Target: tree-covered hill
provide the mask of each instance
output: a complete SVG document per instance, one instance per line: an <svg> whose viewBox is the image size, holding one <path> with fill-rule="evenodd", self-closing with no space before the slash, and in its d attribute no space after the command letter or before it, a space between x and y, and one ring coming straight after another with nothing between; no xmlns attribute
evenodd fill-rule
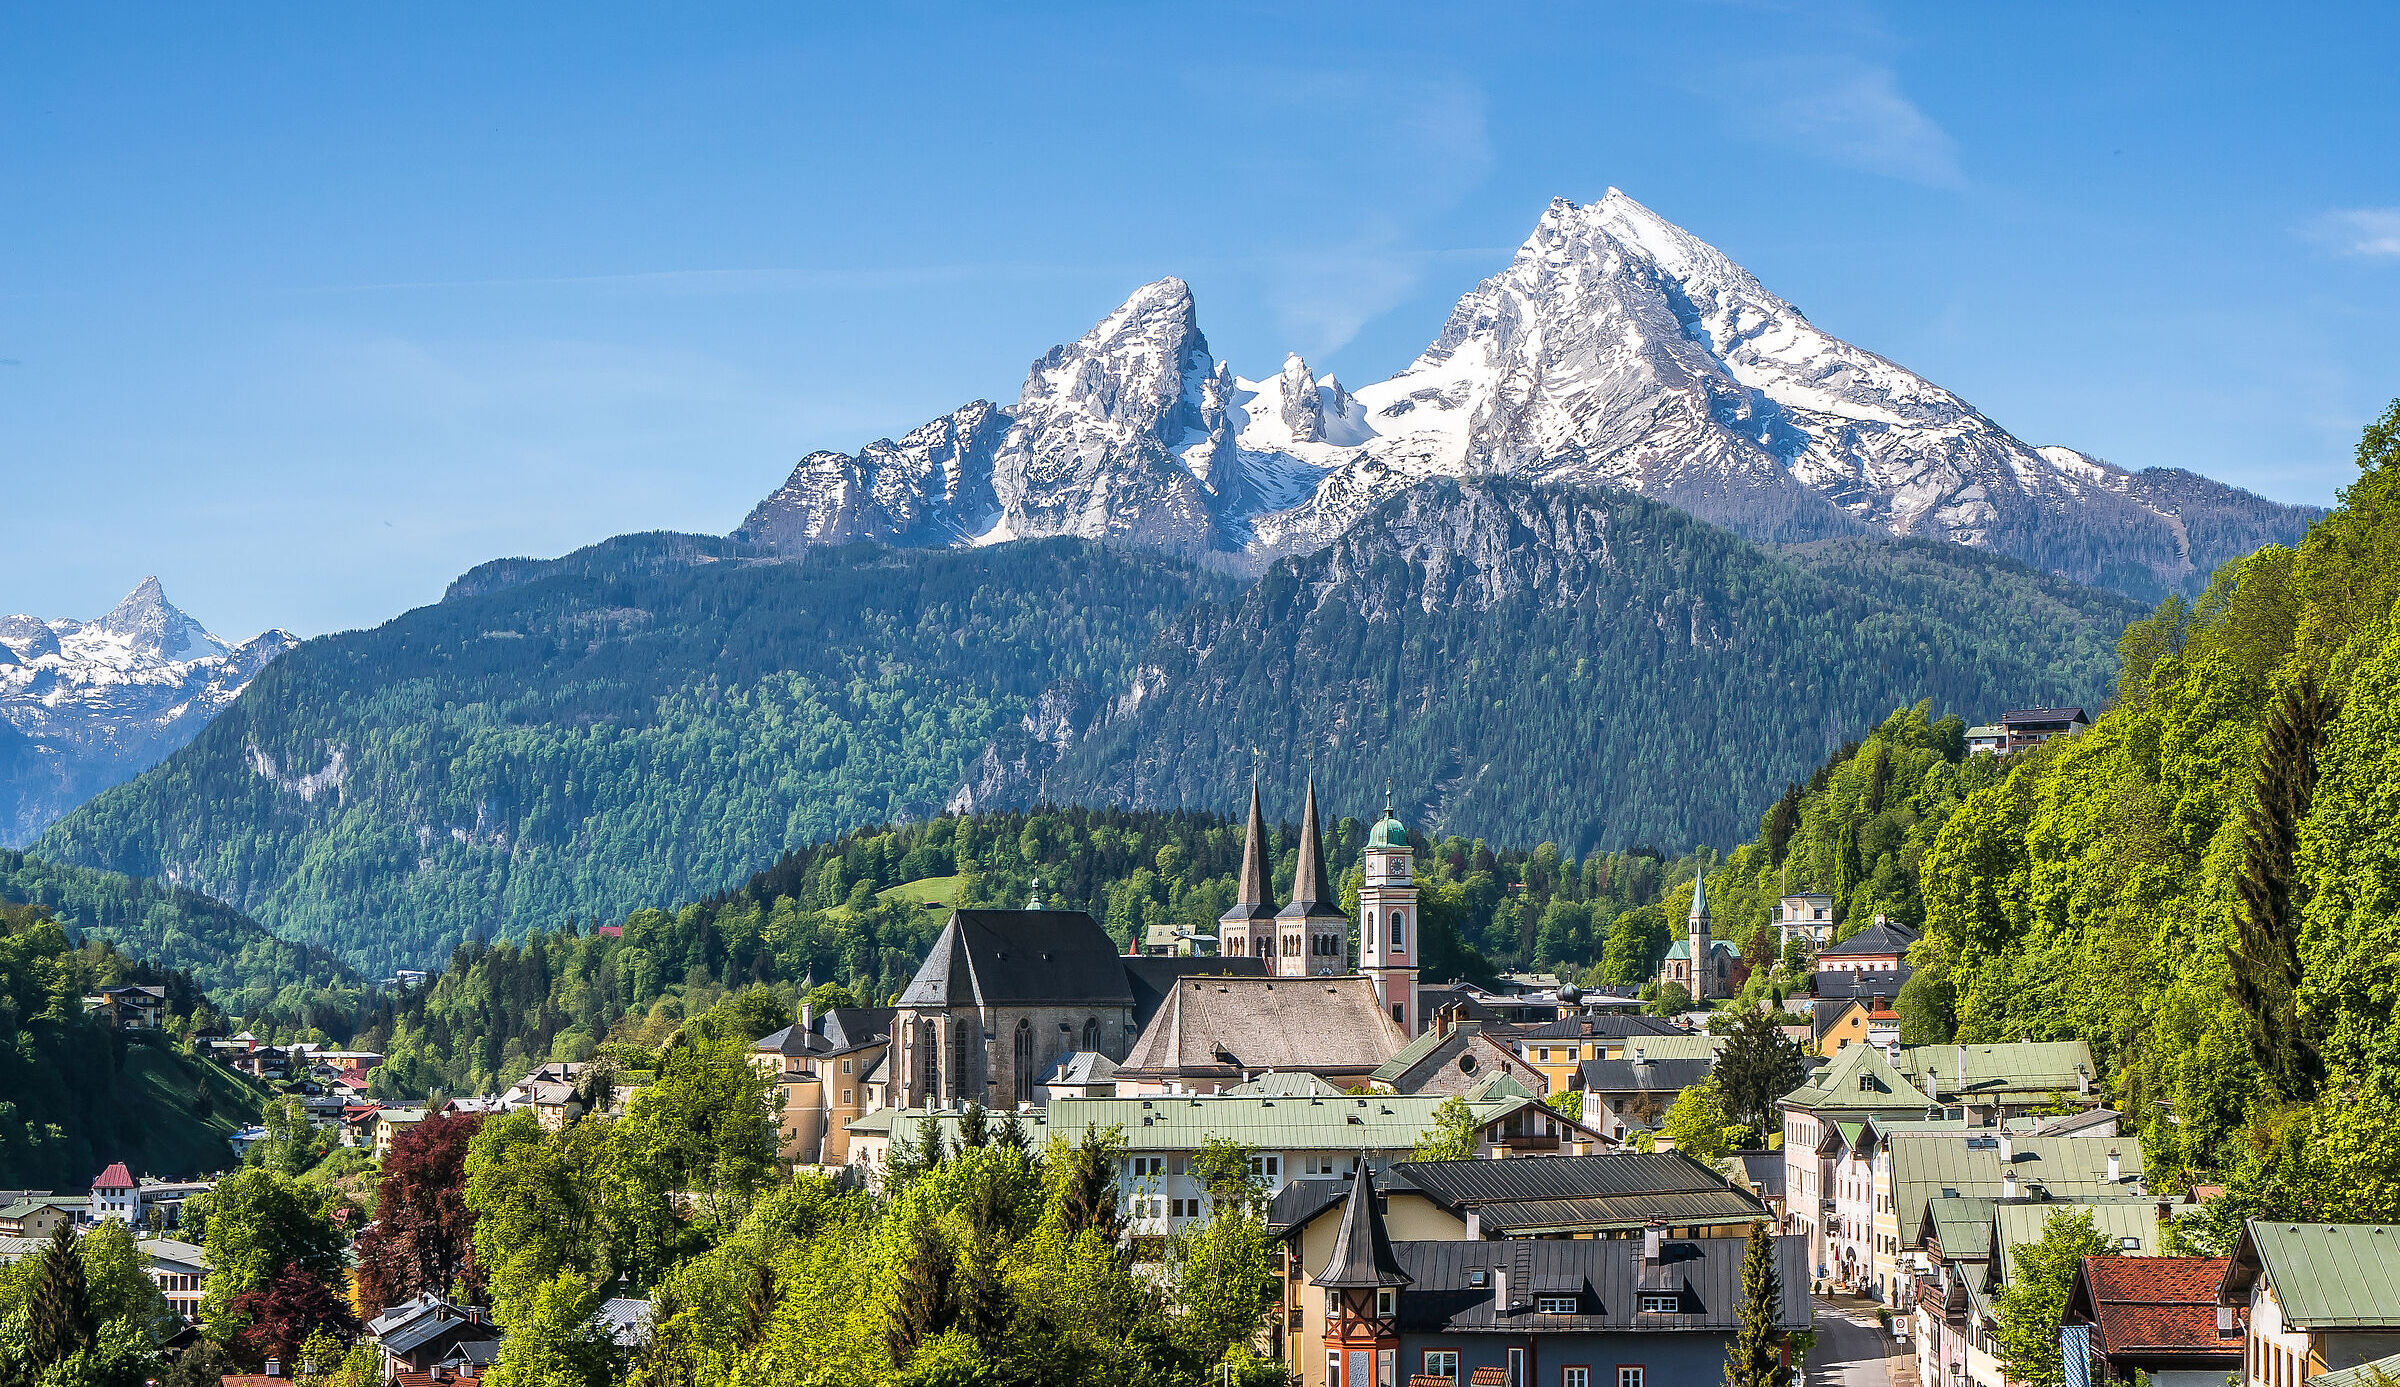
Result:
<svg viewBox="0 0 2400 1387"><path fill-rule="evenodd" d="M1241 823L1199 812L1045 809L964 815L862 831L790 854L734 892L669 910L638 909L607 934L589 927L532 933L519 943L462 945L430 986L388 1001L358 1022L360 1043L393 1055L380 1081L396 1095L483 1090L549 1058L580 1059L605 1041L651 1047L734 989L765 985L791 1005L803 980L839 985L864 1002L888 1000L914 971L951 905L1021 906L1038 876L1046 905L1089 910L1123 944L1159 925L1209 933L1233 896L1243 848ZM1487 978L1500 968L1536 963L1590 976L1621 914L1690 880L1695 862L1662 862L1650 854L1594 853L1578 863L1551 846L1497 851L1479 840L1417 836L1427 976ZM1363 824L1351 818L1326 826L1329 869L1354 907ZM1655 906L1622 952L1645 978L1670 940ZM1288 889L1298 842L1296 826L1272 830L1277 891Z"/></svg>
<svg viewBox="0 0 2400 1387"><path fill-rule="evenodd" d="M458 942L705 895L740 881L786 851L852 827L938 811L971 757L1050 689L1115 685L1167 617L1226 582L1162 557L1061 540L959 552L847 547L780 562L758 562L727 542L633 535L555 562L491 564L462 580L454 597L369 630L310 641L278 661L182 753L56 824L36 850L43 858L174 880L230 902L276 930L382 972L439 960Z"/></svg>
<svg viewBox="0 0 2400 1387"><path fill-rule="evenodd" d="M224 1169L233 1163L227 1137L259 1114L260 1092L221 1067L190 1055L170 1032L122 1032L83 1011L83 997L106 985L151 984L167 988L170 1014L183 1023L205 1007L192 977L130 958L97 939L77 947L45 907L0 903L0 1187L82 1189L109 1163L122 1160L137 1174L189 1175Z"/></svg>
<svg viewBox="0 0 2400 1387"><path fill-rule="evenodd" d="M1853 930L1876 912L1925 927L1900 1004L1903 1041L2086 1040L2154 1170L2171 1179L2226 1179L2231 1193L2186 1230L2196 1246L2222 1253L2244 1216L2400 1222L2400 710L2400 404L2361 442L2361 476L2295 548L2271 547L2223 568L2197 601L2172 598L2122 636L2123 669L2111 707L2087 732L1999 760L1958 757L1954 732L1903 712L1770 807L1757 840L1734 851L1708 882L1719 917L1740 927L1762 918L1784 886L1834 891Z"/></svg>
<svg viewBox="0 0 2400 1387"><path fill-rule="evenodd" d="M228 905L194 891L103 870L47 863L14 851L0 850L0 902L45 907L76 940L106 940L122 954L189 975L222 1013L245 1015L268 1009L296 1016L320 1007L336 1012L359 1004L364 983L349 966L323 949L282 940Z"/></svg>
<svg viewBox="0 0 2400 1387"><path fill-rule="evenodd" d="M1573 854L1650 842L1674 851L1738 842L1781 789L1895 708L1929 698L1945 712L1996 717L2004 707L2096 703L2113 673L2115 636L2139 609L2125 599L2040 574L2014 561L1953 545L1861 538L1767 550L1638 495L1489 482L1428 484L1383 505L1321 553L1275 565L1239 603L1194 606L1147 655L1128 703L1037 778L996 781L983 800L1236 808L1257 748L1284 779L1312 752L1326 802L1345 813L1371 810L1392 778L1406 818L1517 843L1548 841Z"/></svg>

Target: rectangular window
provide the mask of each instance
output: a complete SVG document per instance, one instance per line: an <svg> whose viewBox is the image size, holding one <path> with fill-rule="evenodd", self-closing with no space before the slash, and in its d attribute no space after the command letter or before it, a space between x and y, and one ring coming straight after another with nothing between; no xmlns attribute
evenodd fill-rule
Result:
<svg viewBox="0 0 2400 1387"><path fill-rule="evenodd" d="M1561 1387L1590 1387L1588 1366L1570 1366L1562 1369Z"/></svg>
<svg viewBox="0 0 2400 1387"><path fill-rule="evenodd" d="M1394 1315L1396 1294L1392 1287L1377 1288L1376 1297L1376 1314L1381 1318L1390 1318Z"/></svg>
<svg viewBox="0 0 2400 1387"><path fill-rule="evenodd" d="M1253 1155L1249 1162L1251 1174L1255 1177L1270 1183L1280 1180L1280 1155Z"/></svg>
<svg viewBox="0 0 2400 1387"><path fill-rule="evenodd" d="M1538 1313L1565 1315L1574 1313L1576 1309L1576 1298L1571 1296L1542 1296L1536 1298L1536 1309Z"/></svg>
<svg viewBox="0 0 2400 1387"><path fill-rule="evenodd" d="M1377 1351L1377 1367L1378 1387L1396 1387L1394 1376L1396 1352L1391 1349L1382 1349Z"/></svg>
<svg viewBox="0 0 2400 1387"><path fill-rule="evenodd" d="M850 1075L854 1072L853 1067L854 1061L850 1059L844 1059L842 1063L842 1073L845 1075Z"/></svg>
<svg viewBox="0 0 2400 1387"><path fill-rule="evenodd" d="M1422 1357L1423 1376L1433 1377L1454 1381L1459 1377L1459 1356L1457 1350L1425 1350Z"/></svg>
<svg viewBox="0 0 2400 1387"><path fill-rule="evenodd" d="M1340 1355L1337 1349L1327 1349L1326 1354L1326 1387L1340 1387Z"/></svg>
<svg viewBox="0 0 2400 1387"><path fill-rule="evenodd" d="M1527 1355L1525 1349L1512 1347L1507 1350L1506 1367L1506 1387L1529 1387L1526 1372Z"/></svg>
<svg viewBox="0 0 2400 1387"><path fill-rule="evenodd" d="M842 1092L842 1103L846 1106L853 1105L854 1101L854 1090L845 1087Z"/></svg>
<svg viewBox="0 0 2400 1387"><path fill-rule="evenodd" d="M1643 1366L1620 1365L1617 1370L1617 1387L1645 1387L1645 1375Z"/></svg>
<svg viewBox="0 0 2400 1387"><path fill-rule="evenodd" d="M1642 1294L1640 1301L1640 1311L1647 1313L1675 1313L1680 1309L1679 1298L1673 1294Z"/></svg>

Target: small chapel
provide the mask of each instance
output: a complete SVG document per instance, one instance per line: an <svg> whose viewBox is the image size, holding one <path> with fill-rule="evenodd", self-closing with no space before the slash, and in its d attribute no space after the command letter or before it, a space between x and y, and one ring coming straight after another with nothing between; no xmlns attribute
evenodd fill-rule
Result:
<svg viewBox="0 0 2400 1387"><path fill-rule="evenodd" d="M1730 943L1710 938L1710 919L1703 878L1696 877L1685 938L1677 940L1668 951L1656 980L1660 986L1672 983L1682 987L1693 1001L1704 1001L1732 996L1733 969L1740 955Z"/></svg>

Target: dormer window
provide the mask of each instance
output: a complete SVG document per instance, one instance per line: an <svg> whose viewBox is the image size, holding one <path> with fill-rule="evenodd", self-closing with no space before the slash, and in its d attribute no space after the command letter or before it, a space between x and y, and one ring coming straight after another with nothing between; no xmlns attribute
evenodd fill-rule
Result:
<svg viewBox="0 0 2400 1387"><path fill-rule="evenodd" d="M1468 1274L1468 1283L1470 1287L1481 1288L1488 1285L1488 1271L1484 1269L1471 1269Z"/></svg>
<svg viewBox="0 0 2400 1387"><path fill-rule="evenodd" d="M1376 1315L1380 1318L1390 1318L1394 1316L1396 1308L1396 1292L1394 1288L1382 1287L1376 1291Z"/></svg>
<svg viewBox="0 0 2400 1387"><path fill-rule="evenodd" d="M1858 1081L1858 1089L1862 1092L1872 1092L1875 1088L1874 1077L1870 1074L1860 1074Z"/></svg>
<svg viewBox="0 0 2400 1387"><path fill-rule="evenodd" d="M1680 1310L1679 1298L1672 1294L1643 1294L1640 1299L1640 1311L1645 1313L1673 1314Z"/></svg>
<svg viewBox="0 0 2400 1387"><path fill-rule="evenodd" d="M1567 1315L1575 1313L1577 1307L1575 1296L1541 1296L1536 1298L1536 1312L1544 1314Z"/></svg>

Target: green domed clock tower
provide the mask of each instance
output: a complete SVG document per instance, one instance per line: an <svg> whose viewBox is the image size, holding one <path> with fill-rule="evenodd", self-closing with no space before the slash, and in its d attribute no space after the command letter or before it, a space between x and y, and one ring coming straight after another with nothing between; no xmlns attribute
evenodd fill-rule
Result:
<svg viewBox="0 0 2400 1387"><path fill-rule="evenodd" d="M1389 781L1384 815L1370 828L1363 849L1363 880L1359 895L1360 971L1371 980L1383 1005L1408 1036L1415 1037L1422 1028L1418 999L1418 927L1417 892L1413 874L1413 852L1405 828L1393 813Z"/></svg>

